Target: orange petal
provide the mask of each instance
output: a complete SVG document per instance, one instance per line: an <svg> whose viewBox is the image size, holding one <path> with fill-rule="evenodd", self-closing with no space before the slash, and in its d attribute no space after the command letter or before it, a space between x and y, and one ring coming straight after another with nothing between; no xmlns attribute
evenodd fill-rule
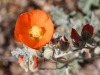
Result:
<svg viewBox="0 0 100 75"><path fill-rule="evenodd" d="M20 42L20 39L19 34L15 33L14 36L15 40L18 42Z"/></svg>
<svg viewBox="0 0 100 75"><path fill-rule="evenodd" d="M14 33L27 34L28 34L30 27L31 29L30 21L31 17L30 19L31 13L30 12L26 12L26 13L21 14L17 21L16 20L16 24Z"/></svg>
<svg viewBox="0 0 100 75"><path fill-rule="evenodd" d="M36 40L35 40L28 36L24 35L20 35L19 37L20 37L21 42L28 46L29 47L35 49L39 49L40 47L41 46L35 47L35 45L40 41Z"/></svg>
<svg viewBox="0 0 100 75"><path fill-rule="evenodd" d="M48 17L48 15L44 12L40 10L35 10L31 12L32 16L31 14L31 26L37 25L38 26L43 24L47 21Z"/></svg>

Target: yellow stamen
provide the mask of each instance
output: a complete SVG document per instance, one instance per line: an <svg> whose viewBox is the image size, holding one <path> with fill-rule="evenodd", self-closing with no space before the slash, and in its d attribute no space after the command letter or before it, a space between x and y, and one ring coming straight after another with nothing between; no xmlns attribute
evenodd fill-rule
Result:
<svg viewBox="0 0 100 75"><path fill-rule="evenodd" d="M33 26L29 32L30 36L31 37L36 40L40 39L42 37L43 33L42 28L38 27L39 26L34 26L34 28Z"/></svg>

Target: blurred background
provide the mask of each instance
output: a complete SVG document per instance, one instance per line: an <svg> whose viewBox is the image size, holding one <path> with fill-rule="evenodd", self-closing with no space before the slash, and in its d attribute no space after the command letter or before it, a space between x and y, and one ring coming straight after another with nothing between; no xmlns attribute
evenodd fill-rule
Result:
<svg viewBox="0 0 100 75"><path fill-rule="evenodd" d="M94 36L93 36L97 42L98 40L98 45L100 45L100 0L0 0L0 75L55 75L55 70L39 70L39 71L34 73L30 72L26 72L20 67L16 58L11 55L11 51L15 49L17 47L22 47L22 44L15 41L14 38L14 34L13 34L16 21L20 14L27 11L31 11L35 9L40 9L44 11L49 14L52 19L55 26L55 30L63 35L65 35L71 43L70 39L70 35L71 29L72 27L79 30L77 31L80 32L83 26L88 23L92 25L95 29ZM89 61L85 61L83 62L78 64L74 70L70 70L71 75L100 75L100 59L97 59ZM48 61L41 64L43 65L41 66L46 67L54 67L55 64L51 61ZM58 75L66 75L62 73L61 73ZM76 70L76 69L78 69L77 73ZM62 72L61 70L60 72Z"/></svg>

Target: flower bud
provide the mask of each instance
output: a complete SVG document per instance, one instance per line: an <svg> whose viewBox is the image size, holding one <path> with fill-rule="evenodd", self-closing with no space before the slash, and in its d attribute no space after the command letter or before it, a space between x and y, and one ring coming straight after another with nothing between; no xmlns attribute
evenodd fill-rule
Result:
<svg viewBox="0 0 100 75"><path fill-rule="evenodd" d="M28 70L28 64L24 62L24 60L23 56L19 56L18 61L20 65L25 71L26 73Z"/></svg>
<svg viewBox="0 0 100 75"><path fill-rule="evenodd" d="M73 43L75 47L78 47L79 46L79 42L81 39L81 38L77 32L73 27L71 33L71 38Z"/></svg>
<svg viewBox="0 0 100 75"><path fill-rule="evenodd" d="M57 42L58 39L55 39L53 37L49 43L53 45L57 44L58 40Z"/></svg>
<svg viewBox="0 0 100 75"><path fill-rule="evenodd" d="M18 61L20 64L24 63L24 59L23 56L19 56Z"/></svg>
<svg viewBox="0 0 100 75"><path fill-rule="evenodd" d="M63 35L60 39L60 48L62 51L66 51L68 49L69 45L69 43L66 37L64 36Z"/></svg>
<svg viewBox="0 0 100 75"><path fill-rule="evenodd" d="M91 34L86 30L87 31L82 32L82 39L85 41L89 40L91 38Z"/></svg>
<svg viewBox="0 0 100 75"><path fill-rule="evenodd" d="M38 67L39 59L38 57L30 56L29 64L29 68L31 72L35 72L38 71Z"/></svg>
<svg viewBox="0 0 100 75"><path fill-rule="evenodd" d="M83 27L82 32L83 32L87 30L91 35L93 35L94 27L93 29L92 25L87 24Z"/></svg>
<svg viewBox="0 0 100 75"><path fill-rule="evenodd" d="M87 24L83 27L81 34L84 41L86 41L92 37L94 29L91 25Z"/></svg>
<svg viewBox="0 0 100 75"><path fill-rule="evenodd" d="M38 67L39 59L40 58L36 57L34 59L34 63L33 68L34 68Z"/></svg>
<svg viewBox="0 0 100 75"><path fill-rule="evenodd" d="M47 47L44 51L44 56L46 59L50 59L51 58L53 54L53 50L51 48Z"/></svg>

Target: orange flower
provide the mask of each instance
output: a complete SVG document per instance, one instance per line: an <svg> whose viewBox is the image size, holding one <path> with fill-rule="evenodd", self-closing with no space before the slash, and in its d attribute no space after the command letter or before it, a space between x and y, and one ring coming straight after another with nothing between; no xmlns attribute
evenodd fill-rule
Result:
<svg viewBox="0 0 100 75"><path fill-rule="evenodd" d="M53 35L54 31L54 26L49 16L44 12L40 10L33 10L35 11L28 12L21 14L16 23L14 34L15 39L16 41L24 43L26 45L31 48L38 49L43 46L50 41Z"/></svg>

